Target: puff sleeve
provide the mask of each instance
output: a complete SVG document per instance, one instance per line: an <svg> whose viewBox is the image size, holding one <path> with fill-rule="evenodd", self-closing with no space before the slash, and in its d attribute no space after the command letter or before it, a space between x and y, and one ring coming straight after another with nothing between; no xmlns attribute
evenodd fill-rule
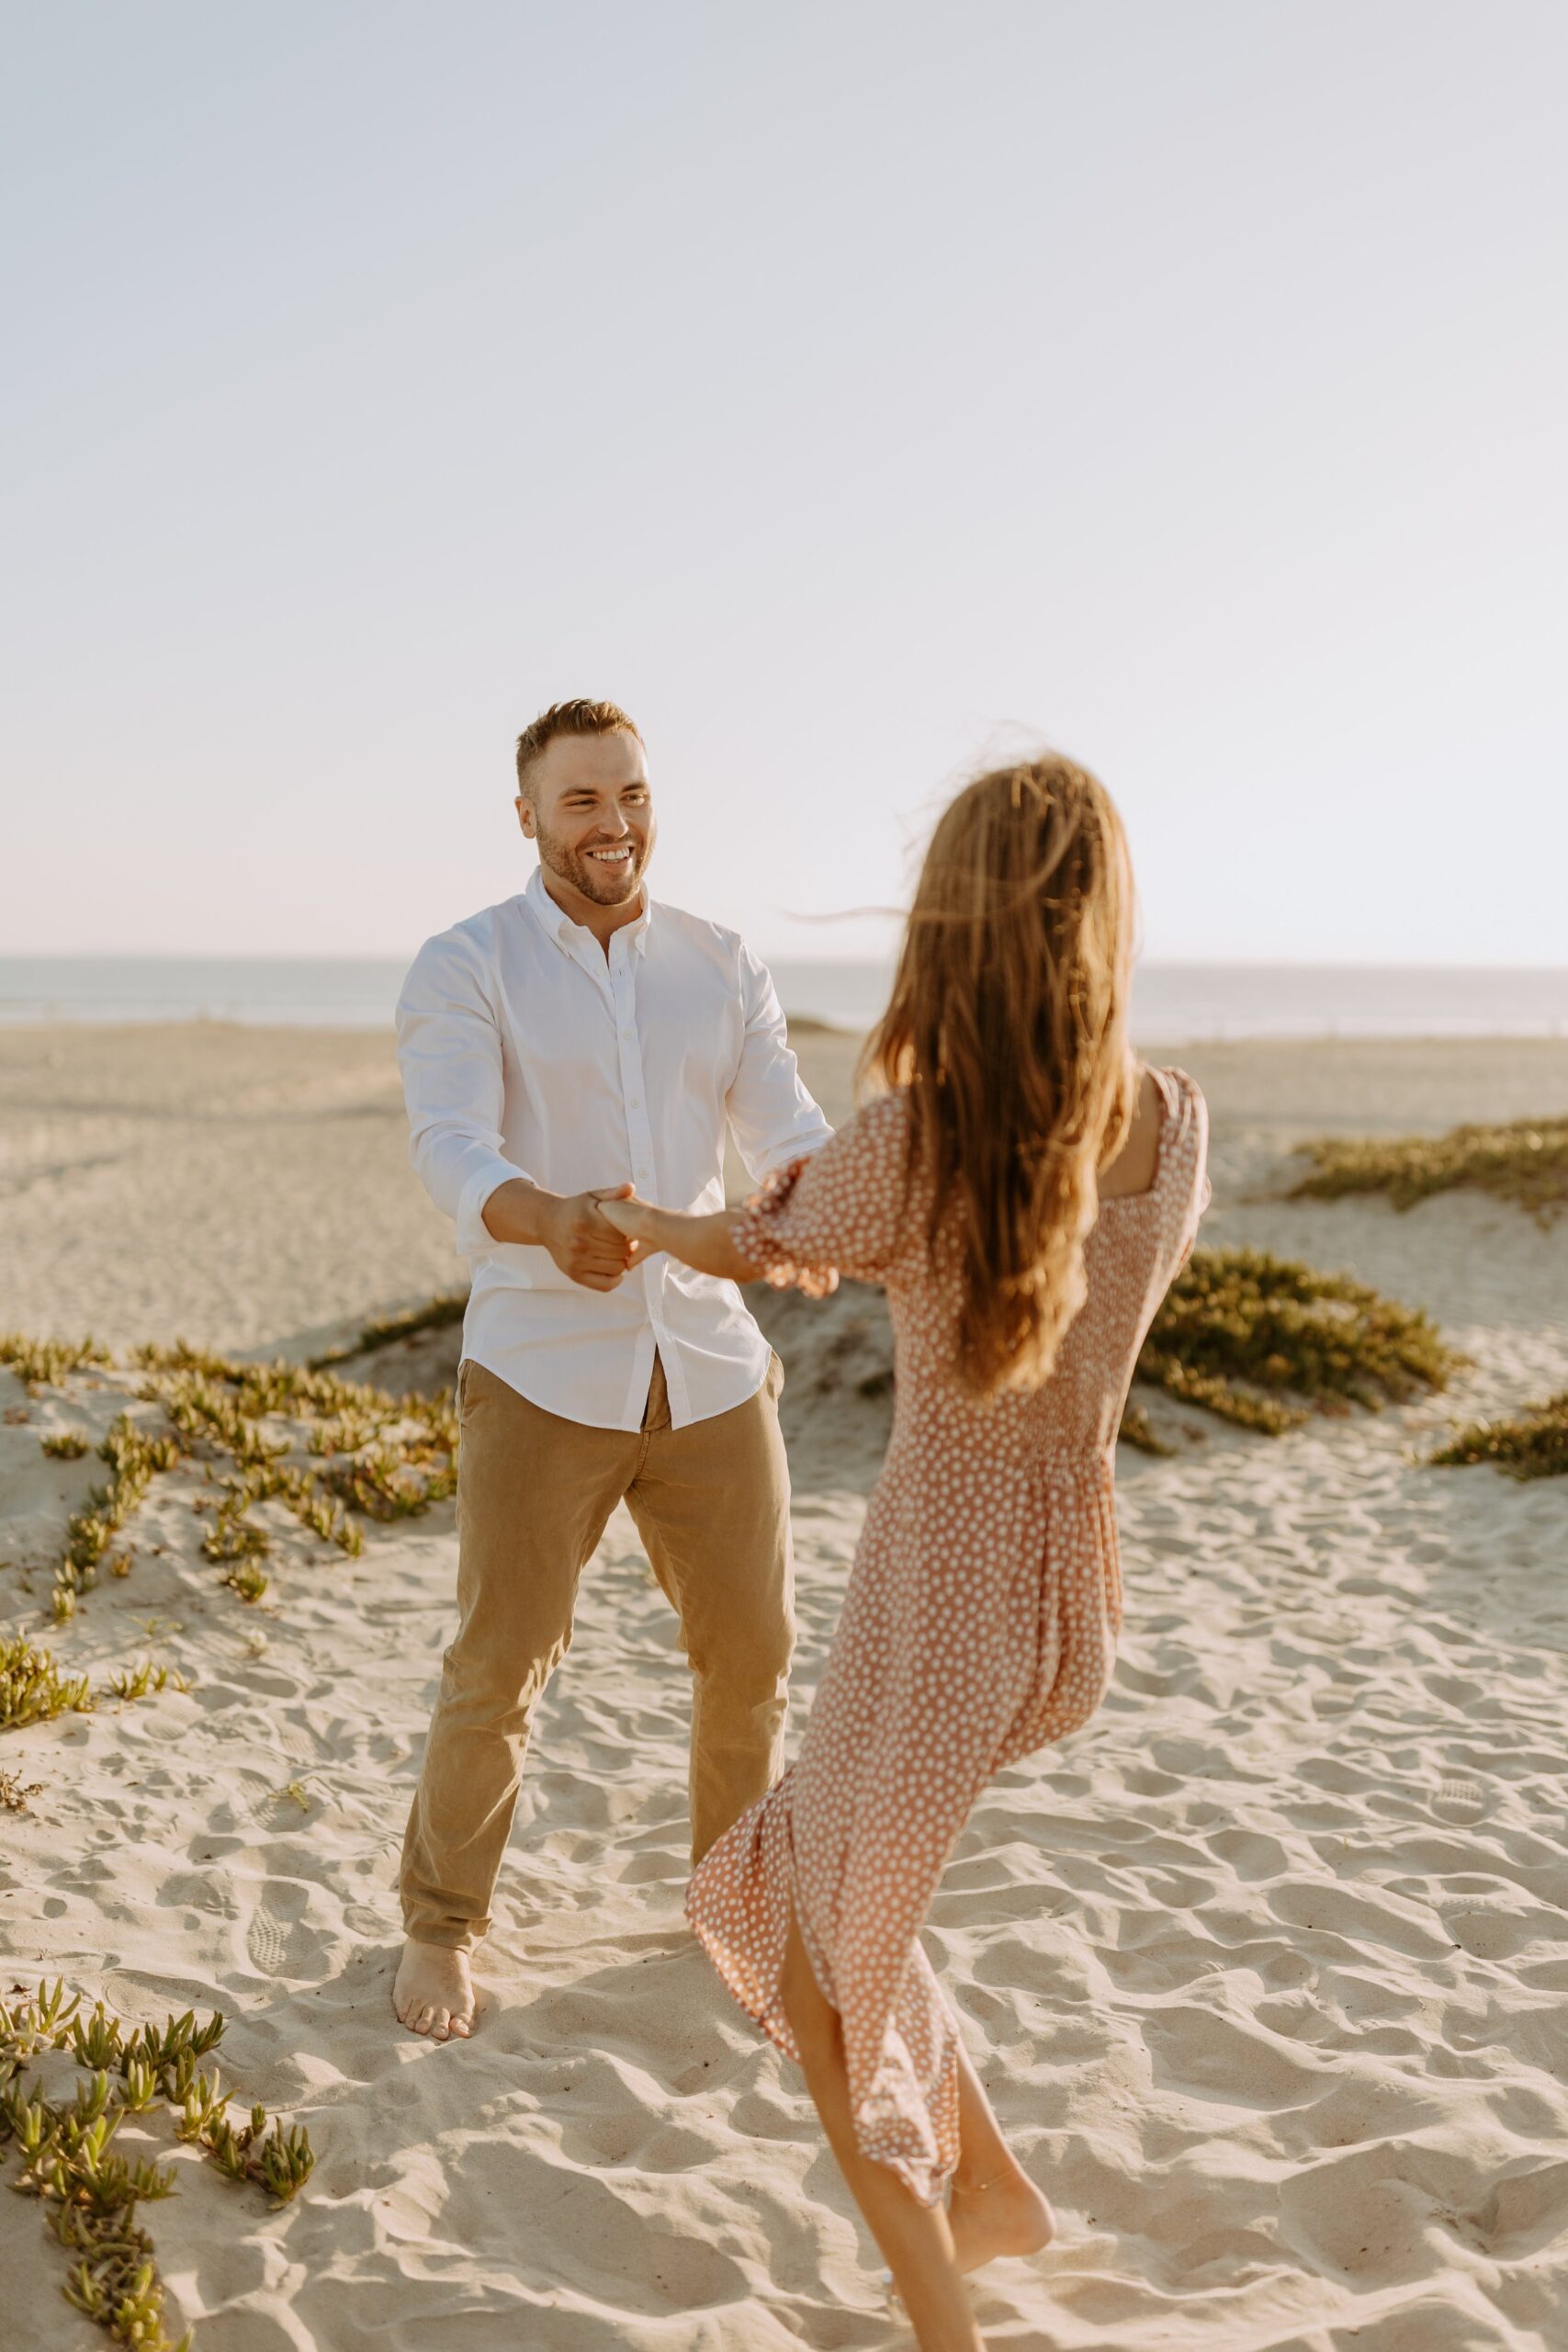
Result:
<svg viewBox="0 0 1568 2352"><path fill-rule="evenodd" d="M871 1283L884 1282L908 1233L906 1202L909 1126L906 1096L897 1091L870 1102L818 1152L775 1173L756 1195L732 1214L731 1234L736 1249L775 1288L798 1287L810 1295L823 1296L836 1286L839 1276Z"/></svg>

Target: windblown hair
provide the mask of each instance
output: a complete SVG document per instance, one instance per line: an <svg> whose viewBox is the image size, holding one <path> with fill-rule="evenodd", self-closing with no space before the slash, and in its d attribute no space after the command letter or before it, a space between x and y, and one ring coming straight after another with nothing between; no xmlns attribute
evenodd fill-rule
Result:
<svg viewBox="0 0 1568 2352"><path fill-rule="evenodd" d="M977 1396L1040 1386L1087 1292L1082 1245L1098 1212L1096 1172L1124 1143L1136 1102L1136 1080L1126 1031L1135 903L1124 834L1111 796L1093 776L1063 757L1048 755L979 775L942 812L923 863L886 1013L867 1044L862 1069L872 1084L909 1090L911 1175L917 1160L931 1176L928 1237L933 1252L954 1251L962 1285L955 1353L960 1382Z"/></svg>
<svg viewBox="0 0 1568 2352"><path fill-rule="evenodd" d="M527 770L556 737L598 735L623 732L632 735L641 744L643 740L634 720L621 708L608 701L579 698L557 703L539 715L518 737L516 744L516 772L519 788L525 791Z"/></svg>

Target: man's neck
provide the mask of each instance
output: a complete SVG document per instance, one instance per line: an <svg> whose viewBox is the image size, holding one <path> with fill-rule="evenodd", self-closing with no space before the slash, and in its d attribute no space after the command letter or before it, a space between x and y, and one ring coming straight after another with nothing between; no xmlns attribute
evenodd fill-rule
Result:
<svg viewBox="0 0 1568 2352"><path fill-rule="evenodd" d="M540 877L546 892L565 915L592 934L608 958L611 939L616 932L638 922L646 909L647 894L645 882L633 899L617 906L602 906L540 865Z"/></svg>

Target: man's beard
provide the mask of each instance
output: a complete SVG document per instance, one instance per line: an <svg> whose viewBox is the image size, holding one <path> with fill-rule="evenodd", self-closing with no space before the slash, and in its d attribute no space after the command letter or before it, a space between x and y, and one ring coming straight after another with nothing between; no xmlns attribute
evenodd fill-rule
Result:
<svg viewBox="0 0 1568 2352"><path fill-rule="evenodd" d="M623 904L639 889L647 854L646 846L633 840L630 856L620 865L604 865L583 853L569 848L536 822L536 842L542 864L559 879L565 881L596 904L608 907Z"/></svg>

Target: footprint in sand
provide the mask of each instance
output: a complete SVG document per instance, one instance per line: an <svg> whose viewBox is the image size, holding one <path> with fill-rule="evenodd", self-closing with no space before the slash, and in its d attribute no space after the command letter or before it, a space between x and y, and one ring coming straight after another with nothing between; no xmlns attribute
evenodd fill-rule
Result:
<svg viewBox="0 0 1568 2352"><path fill-rule="evenodd" d="M1477 1782L1457 1778L1444 1780L1439 1785L1433 1802L1433 1810L1441 1820L1453 1824L1470 1824L1479 1820L1486 1810L1485 1793Z"/></svg>
<svg viewBox="0 0 1568 2352"><path fill-rule="evenodd" d="M307 1898L303 1888L288 1889L267 1885L247 1929L246 1945L251 1961L260 1973L270 1978L295 1979L311 1977L318 1958L319 1938L302 1920L286 1916L290 1905L302 1911Z"/></svg>

